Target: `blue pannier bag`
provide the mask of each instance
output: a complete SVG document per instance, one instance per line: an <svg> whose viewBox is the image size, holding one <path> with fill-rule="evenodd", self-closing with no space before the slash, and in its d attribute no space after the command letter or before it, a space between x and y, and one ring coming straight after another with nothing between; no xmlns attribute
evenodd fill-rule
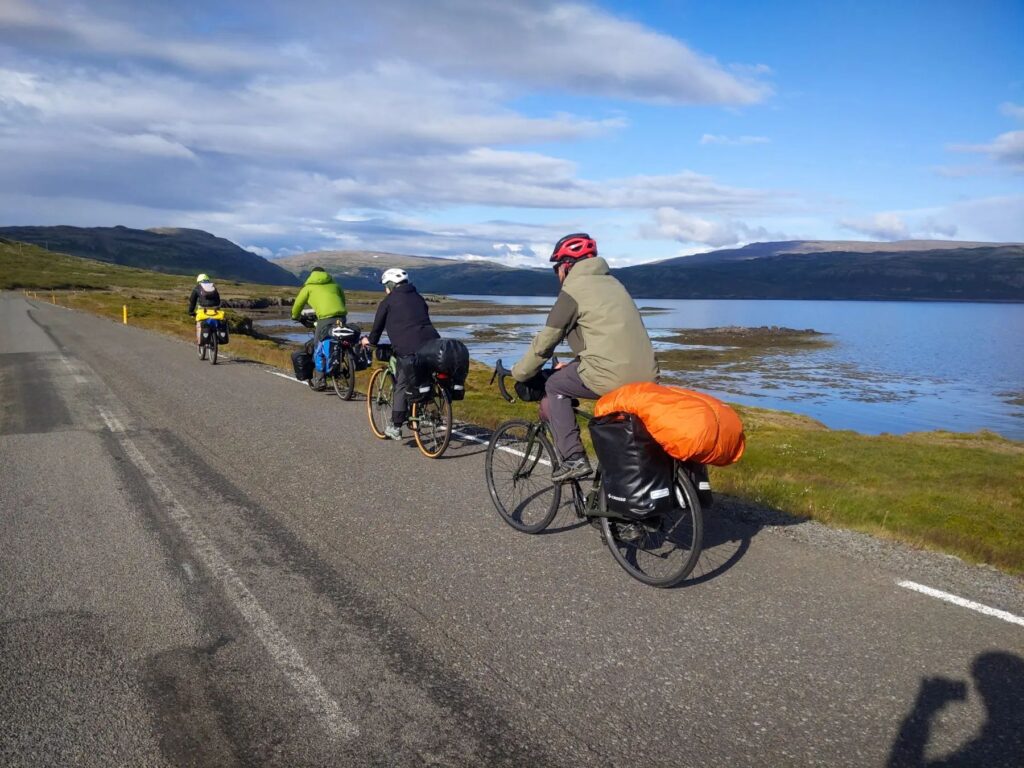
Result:
<svg viewBox="0 0 1024 768"><path fill-rule="evenodd" d="M316 350L313 356L314 369L322 373L326 373L329 367L331 348L331 338L326 338L317 345Z"/></svg>

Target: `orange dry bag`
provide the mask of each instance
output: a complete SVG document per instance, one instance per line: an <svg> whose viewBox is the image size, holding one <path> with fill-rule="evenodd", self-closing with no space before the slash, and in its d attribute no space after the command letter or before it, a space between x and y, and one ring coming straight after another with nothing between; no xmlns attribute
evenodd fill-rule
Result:
<svg viewBox="0 0 1024 768"><path fill-rule="evenodd" d="M597 418L615 412L625 412L634 414L641 419L651 436L673 457L679 460L722 466L737 462L744 452L745 440L742 423L733 409L710 395L675 387L646 382L639 382L625 385L606 394L597 401L594 413Z"/></svg>

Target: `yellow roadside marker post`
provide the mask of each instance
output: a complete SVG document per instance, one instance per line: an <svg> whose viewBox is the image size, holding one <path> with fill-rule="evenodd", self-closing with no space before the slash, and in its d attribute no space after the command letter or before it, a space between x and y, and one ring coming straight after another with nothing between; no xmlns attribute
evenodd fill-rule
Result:
<svg viewBox="0 0 1024 768"><path fill-rule="evenodd" d="M123 305L123 324L127 325L128 323L128 309L127 305Z"/></svg>

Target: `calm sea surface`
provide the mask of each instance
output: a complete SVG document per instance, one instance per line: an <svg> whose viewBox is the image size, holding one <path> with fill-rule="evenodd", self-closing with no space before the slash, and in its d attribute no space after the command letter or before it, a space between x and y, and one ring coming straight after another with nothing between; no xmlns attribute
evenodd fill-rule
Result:
<svg viewBox="0 0 1024 768"><path fill-rule="evenodd" d="M737 402L807 414L831 427L875 434L940 429L959 431L993 430L1007 437L1024 440L1024 305L1019 304L637 299L638 306L666 311L645 314L645 322L657 346L672 348L657 338L671 335L674 329L725 326L781 326L799 329L812 328L832 335L833 347L764 357L757 365L723 366L678 377L677 382ZM460 324L440 330L443 335L468 340L473 358L492 364L499 357L509 364L519 357L542 322L553 299L536 297L458 296L509 305L538 305L538 314L477 317L434 316L434 321ZM497 337L474 340L474 330ZM371 319L353 315L354 322Z"/></svg>

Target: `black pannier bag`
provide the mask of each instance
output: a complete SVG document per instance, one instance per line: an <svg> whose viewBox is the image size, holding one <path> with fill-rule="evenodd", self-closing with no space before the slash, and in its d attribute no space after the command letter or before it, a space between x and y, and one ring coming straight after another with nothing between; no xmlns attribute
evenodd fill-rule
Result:
<svg viewBox="0 0 1024 768"><path fill-rule="evenodd" d="M357 371L365 370L371 366L373 357L371 352L368 347L357 345L352 349L355 360L356 368Z"/></svg>
<svg viewBox="0 0 1024 768"><path fill-rule="evenodd" d="M314 366L312 355L302 349L291 354L295 376L299 381L307 381L312 378Z"/></svg>
<svg viewBox="0 0 1024 768"><path fill-rule="evenodd" d="M217 329L217 340L220 345L229 343L229 335L228 326L225 321L219 321Z"/></svg>
<svg viewBox="0 0 1024 768"><path fill-rule="evenodd" d="M517 396L521 401L528 402L540 401L544 397L547 379L555 372L546 368L536 374L525 382L515 382L514 387Z"/></svg>
<svg viewBox="0 0 1024 768"><path fill-rule="evenodd" d="M389 362L393 354L393 347L389 344L378 344L375 349L374 354L377 360L381 362Z"/></svg>
<svg viewBox="0 0 1024 768"><path fill-rule="evenodd" d="M469 350L462 341L451 339L435 339L424 344L416 354L417 375L422 387L423 378L429 383L430 373L443 374L441 384L447 389L452 400L457 401L465 398L465 384L469 370Z"/></svg>
<svg viewBox="0 0 1024 768"><path fill-rule="evenodd" d="M396 361L397 372L407 381L406 396L408 404L422 402L429 397L432 387L429 372L421 362L417 355L397 356ZM403 370L408 372L403 375Z"/></svg>
<svg viewBox="0 0 1024 768"><path fill-rule="evenodd" d="M593 419L589 427L595 450L600 463L609 516L637 520L671 509L676 503L673 493L673 460L651 436L641 420L633 414L617 412Z"/></svg>
<svg viewBox="0 0 1024 768"><path fill-rule="evenodd" d="M461 384L465 382L469 369L469 351L465 344L459 340L449 339L436 339L427 342L416 353L418 367L422 366L428 373L442 373L447 375L453 382Z"/></svg>

